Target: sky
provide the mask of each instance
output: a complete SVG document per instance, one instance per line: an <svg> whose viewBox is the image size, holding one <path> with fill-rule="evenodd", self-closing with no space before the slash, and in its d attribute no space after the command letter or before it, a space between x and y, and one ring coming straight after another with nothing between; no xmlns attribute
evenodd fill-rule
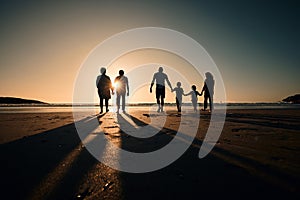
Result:
<svg viewBox="0 0 300 200"><path fill-rule="evenodd" d="M299 76L300 72L299 27L299 18L300 8L296 1L163 1L139 1L1 1L0 6L0 96L9 96L40 100L51 103L72 103L74 83L82 64L93 49L99 44L108 38L120 32L139 27L163 27L181 32L192 38L204 47L218 67L224 83L228 102L277 102L286 97L300 92ZM135 101L154 101L154 95L147 92L139 91L135 95ZM201 88L204 80L200 78L191 82ZM168 92L166 101L174 101L174 96ZM117 75L117 71L108 71L112 79ZM152 59L146 62L157 63L157 56ZM157 66L153 65L153 73L157 71ZM176 85L176 80L171 78L172 84ZM185 85L184 90L189 91L189 87ZM147 76L150 84L152 78ZM122 68L126 71L126 64ZM95 84L93 79L90 84Z"/></svg>

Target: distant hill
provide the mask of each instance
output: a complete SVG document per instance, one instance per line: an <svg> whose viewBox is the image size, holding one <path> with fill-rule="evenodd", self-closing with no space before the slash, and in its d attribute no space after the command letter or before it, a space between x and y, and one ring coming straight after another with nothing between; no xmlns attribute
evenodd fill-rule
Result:
<svg viewBox="0 0 300 200"><path fill-rule="evenodd" d="M25 99L12 97L0 97L0 104L47 104L47 103L36 100Z"/></svg>
<svg viewBox="0 0 300 200"><path fill-rule="evenodd" d="M282 100L283 102L287 102L296 104L300 104L300 94L297 94L293 96L290 96Z"/></svg>

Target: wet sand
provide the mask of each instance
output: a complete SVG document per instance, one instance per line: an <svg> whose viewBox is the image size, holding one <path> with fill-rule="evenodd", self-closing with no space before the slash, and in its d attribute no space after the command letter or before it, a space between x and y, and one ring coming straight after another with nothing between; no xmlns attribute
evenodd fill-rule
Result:
<svg viewBox="0 0 300 200"><path fill-rule="evenodd" d="M157 171L139 174L121 172L106 166L93 157L82 144L74 125L72 113L52 113L0 114L1 170L1 199L20 199L173 199L228 198L240 199L269 198L297 199L300 195L300 134L300 110L282 109L274 109L272 110L228 110L225 125L218 143L210 154L202 159L198 158L199 148L205 135L210 119L210 114L203 112L201 116L197 136L190 148L177 160L170 165ZM136 152L145 152L161 148L174 138L180 122L180 118L175 111L166 111L167 119L163 129L156 135L148 139L135 138L120 130L127 122L124 113L118 116L114 113L108 113L97 119L105 137L118 146ZM135 111L128 114L137 126L144 126L151 122L148 111ZM195 116L191 115L191 122ZM188 112L182 115L190 115Z"/></svg>

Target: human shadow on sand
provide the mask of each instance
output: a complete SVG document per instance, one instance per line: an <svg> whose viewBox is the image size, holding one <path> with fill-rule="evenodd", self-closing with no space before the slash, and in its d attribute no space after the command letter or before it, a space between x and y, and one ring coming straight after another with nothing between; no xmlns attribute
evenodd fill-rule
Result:
<svg viewBox="0 0 300 200"><path fill-rule="evenodd" d="M94 158L82 144L76 132L75 124L73 123L43 133L5 144L1 145L1 186L3 198L18 199L34 198L39 199L81 199L85 198L96 199L163 199L220 198L243 199L284 197L289 198L299 194L297 187L288 189L268 182L263 178L227 161L216 155L220 154L232 160L236 160L247 165L251 165L268 174L276 177L283 182L287 181L290 185L297 186L297 179L287 178L283 173L273 170L250 159L245 158L222 149L216 146L211 154L202 159L198 159L199 146L203 142L195 138L193 144L178 160L164 168L153 172L136 174L123 172L110 169ZM125 126L133 128L142 127L148 125L139 119L129 114L116 116L120 129L120 147L135 152L146 152L160 148L175 138L176 131L168 128L163 128L154 136L146 139L129 136L121 129ZM89 117L81 120L92 131L100 125ZM116 171L119 184L114 184L111 180L111 171ZM101 166L97 173L93 174L94 166ZM177 133L184 141L187 136L182 133ZM85 181L86 177L90 172L92 179ZM125 117L130 117L134 123L128 121ZM77 189L84 185L82 192ZM120 192L117 196L111 191ZM101 178L92 181L96 176ZM110 139L110 135L105 136Z"/></svg>
<svg viewBox="0 0 300 200"><path fill-rule="evenodd" d="M199 148L202 144L201 140L195 138L191 147L175 162L164 168L154 172L138 174L120 172L123 195L126 199L184 199L209 197L220 198L229 197L235 199L256 198L258 195L260 198L283 197L295 195L300 195L297 191L297 183L299 179L291 176L281 171L262 164L254 160L235 154L231 152L215 146L212 153L203 159L198 159ZM121 137L122 148L137 152L147 152L150 150L155 150L167 144L174 138L175 134L181 139L178 143L184 141L188 136L171 129L165 128L159 130L158 134L147 139L134 138L130 137L132 141L139 140L139 142L132 142L128 139L127 134L123 132ZM129 117L139 126L144 126L148 125L139 119L129 114L124 114ZM132 126L132 124L127 124L122 115L118 115L118 119L123 126ZM255 171L248 171L240 166L247 166ZM150 149L154 146L149 147L148 142L156 144L154 149ZM231 164L238 162L239 165Z"/></svg>
<svg viewBox="0 0 300 200"><path fill-rule="evenodd" d="M72 199L76 193L78 186L85 174L89 171L91 167L98 163L98 162L86 149L82 144L75 127L75 123L71 123L42 133L4 144L0 145L1 153L1 198L18 199ZM96 128L95 123L92 123L92 118L98 121L94 115L83 119L78 122L84 123L91 131ZM103 115L97 117L100 119Z"/></svg>

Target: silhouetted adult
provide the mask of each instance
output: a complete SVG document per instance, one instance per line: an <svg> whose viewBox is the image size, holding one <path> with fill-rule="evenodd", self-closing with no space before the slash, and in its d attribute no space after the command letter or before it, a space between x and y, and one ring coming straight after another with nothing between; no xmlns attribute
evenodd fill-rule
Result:
<svg viewBox="0 0 300 200"><path fill-rule="evenodd" d="M105 68L101 68L100 71L101 75L98 76L96 81L96 85L98 89L98 93L100 100L100 114L103 113L103 100L105 100L106 113L107 112L109 111L108 106L108 102L111 97L110 90L112 91L112 94L114 94L113 90L112 83L109 76L106 75L106 70Z"/></svg>
<svg viewBox="0 0 300 200"><path fill-rule="evenodd" d="M129 96L129 88L128 79L125 75L124 77L124 72L123 70L119 70L119 76L116 77L114 81L116 90L116 95L117 95L116 99L117 109L117 113L119 113L120 105L120 100L122 97L122 111L125 112L125 95L127 90L127 96Z"/></svg>
<svg viewBox="0 0 300 200"><path fill-rule="evenodd" d="M165 95L165 80L169 86L172 92L172 90L173 90L170 82L167 75L164 73L163 72L163 68L161 67L159 67L158 72L155 73L152 80L150 89L150 93L152 93L152 88L154 84L155 81L156 83L156 96L158 107L157 113L158 112L163 112L164 101ZM161 102L160 100L161 98Z"/></svg>
<svg viewBox="0 0 300 200"><path fill-rule="evenodd" d="M208 102L209 99L210 112L211 111L214 109L213 104L214 87L215 82L213 78L213 76L210 72L206 72L205 74L206 78L204 82L204 85L202 89L201 94L201 96L204 91L204 109L202 110L207 110Z"/></svg>

